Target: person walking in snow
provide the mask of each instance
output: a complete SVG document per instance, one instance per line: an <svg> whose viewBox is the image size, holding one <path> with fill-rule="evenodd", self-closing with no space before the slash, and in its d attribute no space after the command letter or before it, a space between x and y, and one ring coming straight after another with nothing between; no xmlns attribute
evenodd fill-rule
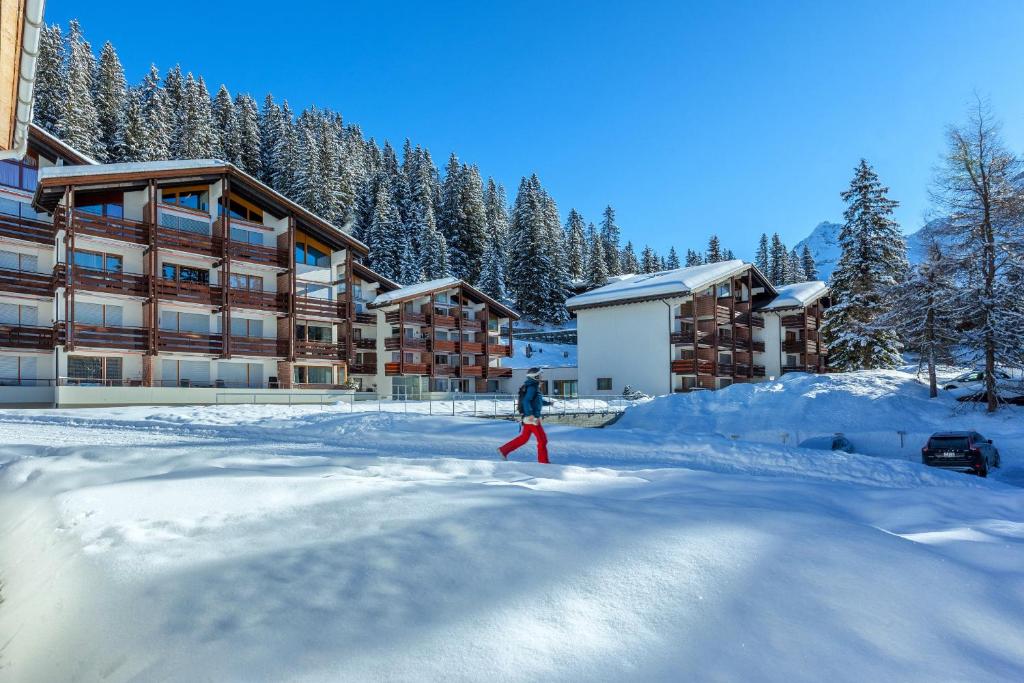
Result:
<svg viewBox="0 0 1024 683"><path fill-rule="evenodd" d="M547 437L542 425L542 416L543 400L539 384L542 372L540 368L535 367L528 370L525 381L519 392L518 410L523 417L521 431L519 435L498 449L502 457L507 460L509 454L528 442L531 436L535 437L537 441L538 462L548 464Z"/></svg>

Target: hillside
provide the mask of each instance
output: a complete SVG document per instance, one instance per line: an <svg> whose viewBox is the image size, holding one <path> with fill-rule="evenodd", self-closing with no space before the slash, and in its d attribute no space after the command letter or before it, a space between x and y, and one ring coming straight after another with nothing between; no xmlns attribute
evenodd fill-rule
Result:
<svg viewBox="0 0 1024 683"><path fill-rule="evenodd" d="M795 245L796 253L801 253L805 244L809 247L814 258L820 278L827 281L831 274L841 254L838 239L842 224L825 221L818 224L808 236ZM905 236L907 245L908 259L911 264L919 263L923 260L928 243L933 237L940 221L935 220L928 223L917 231Z"/></svg>

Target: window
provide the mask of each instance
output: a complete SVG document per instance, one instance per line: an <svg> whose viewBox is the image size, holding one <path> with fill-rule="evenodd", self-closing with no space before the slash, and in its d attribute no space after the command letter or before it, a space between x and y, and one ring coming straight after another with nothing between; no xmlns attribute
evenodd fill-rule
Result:
<svg viewBox="0 0 1024 683"><path fill-rule="evenodd" d="M540 380L539 383L539 388L541 393L545 395L549 394L549 384L548 380Z"/></svg>
<svg viewBox="0 0 1024 683"><path fill-rule="evenodd" d="M73 252L73 261L75 266L88 269L109 272L123 272L123 256L116 254L108 254L96 252L77 250Z"/></svg>
<svg viewBox="0 0 1024 683"><path fill-rule="evenodd" d="M298 384L333 384L333 368L324 366L296 366L294 369L294 381Z"/></svg>
<svg viewBox="0 0 1024 683"><path fill-rule="evenodd" d="M435 354L434 359L434 365L448 366L448 356L445 354Z"/></svg>
<svg viewBox="0 0 1024 683"><path fill-rule="evenodd" d="M731 364L733 359L732 358L732 354L727 352L720 352L718 355L718 363L723 364Z"/></svg>
<svg viewBox="0 0 1024 683"><path fill-rule="evenodd" d="M162 275L164 279L188 283L205 284L209 285L209 271L204 269L167 263L164 263L162 267Z"/></svg>
<svg viewBox="0 0 1024 683"><path fill-rule="evenodd" d="M613 387L612 382L612 378L597 378L596 387L598 391L610 391Z"/></svg>
<svg viewBox="0 0 1024 683"><path fill-rule="evenodd" d="M218 383L228 387L261 387L263 383L263 365L259 363L217 362Z"/></svg>
<svg viewBox="0 0 1024 683"><path fill-rule="evenodd" d="M229 280L230 286L234 289L253 291L263 291L263 280L262 276L251 275L240 273L231 273Z"/></svg>
<svg viewBox="0 0 1024 683"><path fill-rule="evenodd" d="M80 324L104 327L119 327L123 325L123 306L109 305L85 302L76 302L74 315L75 323Z"/></svg>
<svg viewBox="0 0 1024 683"><path fill-rule="evenodd" d="M260 319L251 319L232 317L230 323L231 336L236 337L263 337L263 321Z"/></svg>
<svg viewBox="0 0 1024 683"><path fill-rule="evenodd" d="M210 330L210 320L208 314L180 312L171 310L160 310L160 330L205 334L209 334Z"/></svg>
<svg viewBox="0 0 1024 683"><path fill-rule="evenodd" d="M722 283L717 286L717 297L722 298L729 297L731 294L731 288L729 283Z"/></svg>
<svg viewBox="0 0 1024 683"><path fill-rule="evenodd" d="M178 231L207 236L211 234L211 227L208 220L199 220L166 212L159 212L159 226Z"/></svg>
<svg viewBox="0 0 1024 683"><path fill-rule="evenodd" d="M6 356L0 356L0 385L9 385L34 384L38 383L37 368L37 358L33 356Z"/></svg>
<svg viewBox="0 0 1024 683"><path fill-rule="evenodd" d="M554 395L564 397L575 397L578 393L578 385L576 380L553 380L553 387Z"/></svg>
<svg viewBox="0 0 1024 683"><path fill-rule="evenodd" d="M332 328L328 325L321 325L304 322L298 322L296 325L296 339L301 340L323 342L332 342Z"/></svg>
<svg viewBox="0 0 1024 683"><path fill-rule="evenodd" d="M296 281L296 292L297 296L326 300L331 300L331 286L322 283Z"/></svg>
<svg viewBox="0 0 1024 683"><path fill-rule="evenodd" d="M264 233L258 230L250 230L232 226L230 230L230 234L232 241L245 243L249 244L264 245Z"/></svg>
<svg viewBox="0 0 1024 683"><path fill-rule="evenodd" d="M679 384L677 386L677 390L689 390L695 388L697 385L697 381L695 377L689 376L685 376L680 378Z"/></svg>
<svg viewBox="0 0 1024 683"><path fill-rule="evenodd" d="M0 161L0 185L28 191L34 191L37 185L38 169L38 159L30 154L20 160L14 161Z"/></svg>
<svg viewBox="0 0 1024 683"><path fill-rule="evenodd" d="M123 360L119 357L68 356L68 378L78 383L120 383L123 379Z"/></svg>
<svg viewBox="0 0 1024 683"><path fill-rule="evenodd" d="M29 203L18 201L14 199L6 197L0 197L0 213L17 217L27 218L35 220L44 220L49 221L45 214L41 215L36 212ZM1 167L4 162L0 162Z"/></svg>
<svg viewBox="0 0 1024 683"><path fill-rule="evenodd" d="M38 272L38 256L34 254L24 254L16 252L0 250L0 268L25 272Z"/></svg>
<svg viewBox="0 0 1024 683"><path fill-rule="evenodd" d="M204 212L208 211L208 189L204 186L197 187L187 187L171 189L163 189L161 195L163 203L181 208L190 209Z"/></svg>
<svg viewBox="0 0 1024 683"><path fill-rule="evenodd" d="M313 245L302 242L296 242L295 249L295 257L296 263L321 267L330 267L330 255Z"/></svg>
<svg viewBox="0 0 1024 683"><path fill-rule="evenodd" d="M795 367L799 365L799 357L796 355L786 355L786 367Z"/></svg>
<svg viewBox="0 0 1024 683"><path fill-rule="evenodd" d="M28 305L22 305L10 303L0 303L0 325L23 326L34 326L38 325L38 314L39 310L36 306Z"/></svg>
<svg viewBox="0 0 1024 683"><path fill-rule="evenodd" d="M732 385L734 380L727 378L719 379L719 389L723 389Z"/></svg>
<svg viewBox="0 0 1024 683"><path fill-rule="evenodd" d="M241 198L233 197L230 200L228 213L231 218L239 219L257 223L263 223L263 210L251 203ZM223 199L220 199L218 208L220 216L224 216L223 203Z"/></svg>
<svg viewBox="0 0 1024 683"><path fill-rule="evenodd" d="M123 205L123 193L106 192L102 193L80 194L75 196L75 206L76 210L94 215L118 218L123 218L124 214Z"/></svg>
<svg viewBox="0 0 1024 683"><path fill-rule="evenodd" d="M190 387L195 386L199 387L210 386L210 362L205 360L175 360L163 359L161 365L161 385L166 386L179 386Z"/></svg>

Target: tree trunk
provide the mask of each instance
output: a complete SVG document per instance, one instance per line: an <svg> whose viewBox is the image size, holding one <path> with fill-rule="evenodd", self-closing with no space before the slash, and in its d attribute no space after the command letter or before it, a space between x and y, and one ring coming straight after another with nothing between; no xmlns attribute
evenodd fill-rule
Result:
<svg viewBox="0 0 1024 683"><path fill-rule="evenodd" d="M929 394L930 398L935 398L938 396L937 389L936 366L934 349L930 349L929 352L928 364L929 382Z"/></svg>

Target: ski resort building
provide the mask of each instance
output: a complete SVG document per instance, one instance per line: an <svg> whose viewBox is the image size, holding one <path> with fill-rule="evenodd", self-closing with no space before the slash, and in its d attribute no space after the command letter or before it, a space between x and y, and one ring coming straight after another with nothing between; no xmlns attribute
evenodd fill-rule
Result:
<svg viewBox="0 0 1024 683"><path fill-rule="evenodd" d="M509 347L508 330L515 313L456 279L406 289L366 267L367 246L226 162L214 159L99 164L32 126L27 156L17 162L0 162L0 386L0 403L51 405L75 402L66 397L85 387L97 403L212 403L224 392L256 389L359 390L390 393L392 387L408 395L431 391L485 391L503 376L499 361Z"/></svg>
<svg viewBox="0 0 1024 683"><path fill-rule="evenodd" d="M580 394L620 394L626 386L654 395L698 389L720 389L737 382L763 381L791 371L825 372L828 356L817 336L822 312L828 305L828 290L823 282L802 283L776 289L756 267L737 259L723 262L629 277L568 299L567 305L577 316L579 386Z"/></svg>

